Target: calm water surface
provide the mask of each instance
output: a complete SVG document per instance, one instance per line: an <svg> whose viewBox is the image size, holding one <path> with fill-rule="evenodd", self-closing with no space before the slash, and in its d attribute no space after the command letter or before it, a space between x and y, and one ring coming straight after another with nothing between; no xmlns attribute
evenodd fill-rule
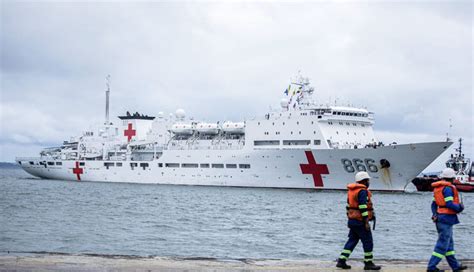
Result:
<svg viewBox="0 0 474 272"><path fill-rule="evenodd" d="M347 237L345 208L346 196L345 192L324 192L296 190L154 185L76 182L35 179L19 169L0 168L0 255L8 251L25 252L45 251L49 252L171 256L188 257L312 259L336 259ZM374 192L374 199L378 222L374 233L376 258L401 259L427 259L431 254L436 238L436 230L430 220L431 193L393 194ZM474 259L474 194L463 194L466 210L460 217L461 223L455 227L456 251L459 257ZM353 256L362 258L362 249L359 245Z"/></svg>

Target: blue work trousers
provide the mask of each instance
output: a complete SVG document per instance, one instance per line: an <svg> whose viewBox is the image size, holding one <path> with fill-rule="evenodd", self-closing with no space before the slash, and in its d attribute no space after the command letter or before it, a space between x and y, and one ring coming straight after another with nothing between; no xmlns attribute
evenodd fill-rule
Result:
<svg viewBox="0 0 474 272"><path fill-rule="evenodd" d="M339 258L342 259L348 259L352 252L358 244L359 240L362 242L364 251L364 262L368 262L373 261L373 252L372 254L373 246L373 240L371 231L366 229L364 225L349 225L350 231L349 230L348 240L345 245L343 250Z"/></svg>
<svg viewBox="0 0 474 272"><path fill-rule="evenodd" d="M438 234L438 239L435 247L431 257L428 264L428 270L434 270L439 263L442 259L445 256L448 263L453 270L459 269L459 263L455 257L454 245L453 236L453 225L439 222L437 222L436 226Z"/></svg>

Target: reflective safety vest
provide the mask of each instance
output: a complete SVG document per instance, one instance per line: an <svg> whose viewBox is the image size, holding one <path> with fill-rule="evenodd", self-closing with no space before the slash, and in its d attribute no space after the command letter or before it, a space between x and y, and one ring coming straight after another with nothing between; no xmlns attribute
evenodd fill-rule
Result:
<svg viewBox="0 0 474 272"><path fill-rule="evenodd" d="M347 215L349 219L354 219L358 220L363 221L363 215L367 215L370 221L373 217L373 205L371 201L371 193L365 185L357 183L347 185L348 191L348 196L347 203L348 201L347 210ZM367 204L359 205L358 195L361 190L366 190L368 195L367 200ZM367 212L361 213L360 209L366 209Z"/></svg>
<svg viewBox="0 0 474 272"><path fill-rule="evenodd" d="M437 182L432 183L432 187L434 188L433 193L434 191L434 199L438 207L437 212L439 214L457 214L457 212L453 210L446 207L446 202L451 200L456 204L460 204L458 191L456 187L449 182L442 180ZM443 194L443 190L447 187L449 187L452 189L454 196L445 197Z"/></svg>

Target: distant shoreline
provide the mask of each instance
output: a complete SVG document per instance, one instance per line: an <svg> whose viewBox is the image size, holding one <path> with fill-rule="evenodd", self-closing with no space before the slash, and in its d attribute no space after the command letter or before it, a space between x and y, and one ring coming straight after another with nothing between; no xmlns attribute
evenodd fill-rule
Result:
<svg viewBox="0 0 474 272"><path fill-rule="evenodd" d="M0 162L0 168L22 168L19 165L14 162Z"/></svg>

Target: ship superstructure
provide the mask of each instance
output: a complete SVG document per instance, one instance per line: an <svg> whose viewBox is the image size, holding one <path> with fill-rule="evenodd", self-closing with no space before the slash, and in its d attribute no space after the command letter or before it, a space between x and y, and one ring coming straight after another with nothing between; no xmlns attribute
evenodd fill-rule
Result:
<svg viewBox="0 0 474 272"><path fill-rule="evenodd" d="M268 112L261 117L239 121L200 122L187 117L184 111L180 109L170 116L160 112L156 117L127 112L115 122L109 121L109 88L107 89L106 118L104 123L66 141L60 146L43 150L38 158L17 158L18 163L30 174L43 178L86 181L125 182L170 184L295 188L344 189L347 183L352 182L355 171L368 171L373 178L372 188L379 190L403 190L406 185L452 144L451 142L436 142L385 146L377 140L373 131L374 115L365 108L318 104L313 99L314 89L307 78L299 76L289 86L280 102L280 109Z"/></svg>

